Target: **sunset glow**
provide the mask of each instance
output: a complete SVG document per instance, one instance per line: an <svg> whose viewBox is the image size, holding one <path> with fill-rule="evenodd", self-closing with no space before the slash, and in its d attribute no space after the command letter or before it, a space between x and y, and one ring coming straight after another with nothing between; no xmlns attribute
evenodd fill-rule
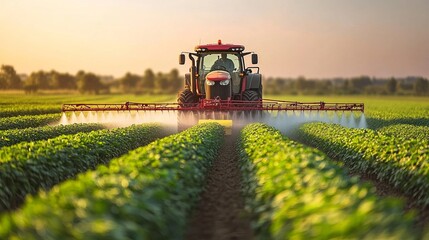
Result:
<svg viewBox="0 0 429 240"><path fill-rule="evenodd" d="M338 0L316 1L305 0L301 1L261 1L249 0L229 1L225 0L209 1L185 0L172 1L102 0L85 1L45 0L40 1L20 0L4 0L0 8L0 64L13 65L19 73L30 73L41 69L75 73L81 69L104 75L122 76L128 71L142 74L145 69L151 68L157 71L167 71L177 67L181 73L187 72L188 66L178 66L177 55L183 51L191 51L198 43L216 43L219 38L225 43L243 44L249 50L259 54L261 71L266 76L296 77L300 75L320 78L341 76L345 77L364 75L383 77L398 76L429 76L429 0L414 0L346 1Z"/></svg>

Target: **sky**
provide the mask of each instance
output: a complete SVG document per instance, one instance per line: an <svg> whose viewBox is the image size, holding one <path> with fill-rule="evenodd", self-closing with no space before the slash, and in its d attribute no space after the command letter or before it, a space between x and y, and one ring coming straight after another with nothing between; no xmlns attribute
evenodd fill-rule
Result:
<svg viewBox="0 0 429 240"><path fill-rule="evenodd" d="M197 44L216 43L219 38L224 43L243 44L247 50L259 54L259 66L263 75L273 77L294 77L303 76L310 78L350 77L365 75L373 77L393 77L418 76L429 77L429 0L270 0L262 1L250 0L94 0L0 0L0 65L13 65L18 73L29 73L40 70L75 73L81 69L103 75L123 76L127 72L142 74L148 68L158 71L167 72L176 67L183 75L190 67L178 65L178 55L183 51L192 51Z"/></svg>

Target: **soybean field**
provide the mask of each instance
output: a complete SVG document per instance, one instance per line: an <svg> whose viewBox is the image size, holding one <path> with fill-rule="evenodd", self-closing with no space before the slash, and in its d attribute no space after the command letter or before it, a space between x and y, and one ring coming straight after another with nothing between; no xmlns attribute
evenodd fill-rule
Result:
<svg viewBox="0 0 429 240"><path fill-rule="evenodd" d="M286 128L257 121L228 129L217 122L206 122L184 129L174 130L156 121L119 127L100 123L78 123L62 125L61 103L122 103L127 101L142 102L175 102L175 96L97 95L92 96L72 95L22 95L0 94L0 239L429 239L429 98L418 97L326 96L277 96L272 98L296 101L359 102L365 103L366 128L355 128L314 120Z"/></svg>

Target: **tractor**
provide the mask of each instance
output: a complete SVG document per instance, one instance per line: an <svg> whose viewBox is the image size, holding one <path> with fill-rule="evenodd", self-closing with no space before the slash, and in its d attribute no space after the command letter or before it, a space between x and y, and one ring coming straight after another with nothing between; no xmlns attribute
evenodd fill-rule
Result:
<svg viewBox="0 0 429 240"><path fill-rule="evenodd" d="M243 45L229 44L223 44L219 39L217 44L196 45L195 52L182 52L179 57L179 64L185 64L187 54L192 64L188 73L185 74L185 89L179 93L178 100L179 105L183 107L197 105L204 99L215 99L229 101L234 100L250 102L255 102L262 101L262 77L259 71L259 67L247 67L245 63L245 56L251 55L251 64L258 64L258 55L252 52L244 52L245 48Z"/></svg>

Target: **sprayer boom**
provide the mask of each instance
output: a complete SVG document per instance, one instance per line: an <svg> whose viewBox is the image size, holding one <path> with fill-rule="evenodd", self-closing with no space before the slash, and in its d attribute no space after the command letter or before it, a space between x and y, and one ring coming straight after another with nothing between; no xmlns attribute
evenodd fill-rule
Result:
<svg viewBox="0 0 429 240"><path fill-rule="evenodd" d="M314 102L306 102L286 101L266 99L258 102L252 101L231 100L209 99L201 99L199 103L186 104L170 103L141 103L127 102L123 104L63 104L62 109L63 112L76 111L172 111L170 110L179 111L250 111L255 110L278 111L357 111L364 112L364 103L336 103Z"/></svg>

